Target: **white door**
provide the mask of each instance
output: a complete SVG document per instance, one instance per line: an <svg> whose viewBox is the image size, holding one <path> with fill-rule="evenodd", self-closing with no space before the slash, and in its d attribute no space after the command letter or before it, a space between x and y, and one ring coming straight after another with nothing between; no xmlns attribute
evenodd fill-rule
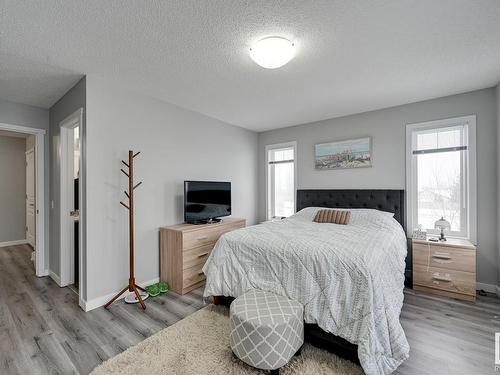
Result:
<svg viewBox="0 0 500 375"><path fill-rule="evenodd" d="M26 152L26 239L31 246L35 249L35 234L36 230L35 225L36 210L35 193L35 159L34 148Z"/></svg>

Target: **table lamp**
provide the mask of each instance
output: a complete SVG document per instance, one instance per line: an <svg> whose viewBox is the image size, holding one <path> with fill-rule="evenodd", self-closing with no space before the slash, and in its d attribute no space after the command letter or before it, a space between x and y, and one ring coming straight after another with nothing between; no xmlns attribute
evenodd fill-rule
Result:
<svg viewBox="0 0 500 375"><path fill-rule="evenodd" d="M442 218L435 222L435 229L439 229L441 231L439 239L439 241L446 241L446 239L444 235L444 230L449 230L451 227L450 223L442 217L440 217Z"/></svg>

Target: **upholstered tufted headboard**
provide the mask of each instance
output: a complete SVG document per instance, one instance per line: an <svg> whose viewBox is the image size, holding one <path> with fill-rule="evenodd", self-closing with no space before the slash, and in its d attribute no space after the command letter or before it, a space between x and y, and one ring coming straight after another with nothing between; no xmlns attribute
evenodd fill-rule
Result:
<svg viewBox="0 0 500 375"><path fill-rule="evenodd" d="M380 210L394 213L394 217L402 226L405 230L404 199L404 190L369 189L363 190L355 189L357 190L336 190L309 189L305 190L297 190L297 198L296 207L297 211L307 207L350 208L367 208Z"/></svg>

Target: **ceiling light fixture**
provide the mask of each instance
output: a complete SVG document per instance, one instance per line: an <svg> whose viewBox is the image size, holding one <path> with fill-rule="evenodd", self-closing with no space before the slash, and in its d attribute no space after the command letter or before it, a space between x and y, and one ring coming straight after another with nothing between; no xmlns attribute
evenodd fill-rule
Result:
<svg viewBox="0 0 500 375"><path fill-rule="evenodd" d="M294 57L295 53L294 43L293 43L287 39L280 37L267 37L255 43L255 45L250 48L250 56L255 63L266 69L275 69L285 65Z"/></svg>

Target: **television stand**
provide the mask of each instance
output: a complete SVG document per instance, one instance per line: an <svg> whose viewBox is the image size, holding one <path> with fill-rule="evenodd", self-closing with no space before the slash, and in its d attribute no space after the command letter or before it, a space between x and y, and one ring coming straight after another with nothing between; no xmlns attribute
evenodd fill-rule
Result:
<svg viewBox="0 0 500 375"><path fill-rule="evenodd" d="M228 217L217 224L194 225L190 224L180 224L160 228L160 277L162 281L168 281L172 291L180 294L184 294L205 284L205 276L202 270L205 263L219 238L225 233L246 227L246 220L232 217Z"/></svg>
<svg viewBox="0 0 500 375"><path fill-rule="evenodd" d="M195 221L193 222L189 224L192 224L196 225L211 224L219 223L223 220L219 218L210 218L212 219L202 220Z"/></svg>

